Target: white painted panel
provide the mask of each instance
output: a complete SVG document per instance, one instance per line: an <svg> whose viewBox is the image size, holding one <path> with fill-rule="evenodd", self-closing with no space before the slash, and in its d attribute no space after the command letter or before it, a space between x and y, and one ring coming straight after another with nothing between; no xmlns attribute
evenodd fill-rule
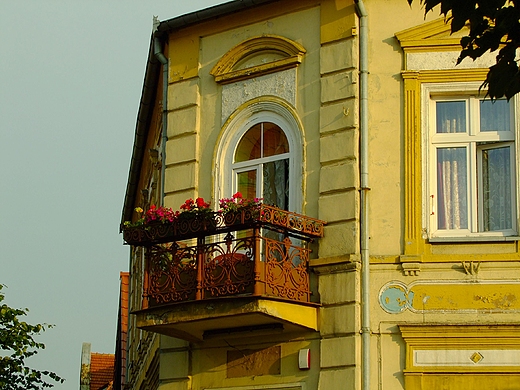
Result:
<svg viewBox="0 0 520 390"><path fill-rule="evenodd" d="M470 349L466 350L414 350L413 362L414 366L520 366L520 350L503 350Z"/></svg>

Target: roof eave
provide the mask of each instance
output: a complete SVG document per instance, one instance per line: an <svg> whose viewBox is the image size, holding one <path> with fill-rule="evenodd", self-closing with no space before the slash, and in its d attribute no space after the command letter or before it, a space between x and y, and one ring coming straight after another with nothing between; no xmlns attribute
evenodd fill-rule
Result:
<svg viewBox="0 0 520 390"><path fill-rule="evenodd" d="M153 108L153 102L157 88L157 82L160 72L160 64L153 53L153 35L152 35L142 91L137 118L134 139L133 148L123 208L121 223L131 220L136 199L140 173L142 165L149 128L149 124L151 120Z"/></svg>
<svg viewBox="0 0 520 390"><path fill-rule="evenodd" d="M236 0L217 5L183 15L161 22L157 29L157 34L161 35L197 24L241 11L245 9L279 1L281 0Z"/></svg>

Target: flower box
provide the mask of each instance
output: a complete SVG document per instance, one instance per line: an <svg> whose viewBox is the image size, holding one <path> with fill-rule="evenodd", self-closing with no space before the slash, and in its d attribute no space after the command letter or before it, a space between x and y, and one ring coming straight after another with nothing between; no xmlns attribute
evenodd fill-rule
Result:
<svg viewBox="0 0 520 390"><path fill-rule="evenodd" d="M234 211L228 212L222 216L223 222L225 226L235 226L244 225L259 221L260 207L242 207Z"/></svg>
<svg viewBox="0 0 520 390"><path fill-rule="evenodd" d="M284 232L288 235L308 240L323 236L325 222L298 214L260 203L260 199L246 200L238 193L231 198L220 200L221 209L217 212L211 211L209 204L199 197L196 201L189 199L181 206L181 211L174 212L170 208L151 206L145 214L141 208L136 208L136 213L144 215L135 222L125 222L121 228L124 240L128 244L138 246L146 246L195 238L202 238L207 236L254 228L266 228L280 232Z"/></svg>
<svg viewBox="0 0 520 390"><path fill-rule="evenodd" d="M204 218L193 217L195 218L181 218L172 222L159 222L136 226L127 226L123 227L123 238L126 243L130 245L141 246L147 246L161 243L177 241L185 239L194 238L214 234L217 228L217 223L214 212Z"/></svg>

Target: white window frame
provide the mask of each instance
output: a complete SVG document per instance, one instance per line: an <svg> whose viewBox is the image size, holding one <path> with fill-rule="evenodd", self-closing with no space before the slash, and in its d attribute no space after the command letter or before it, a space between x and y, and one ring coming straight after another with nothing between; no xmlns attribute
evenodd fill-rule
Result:
<svg viewBox="0 0 520 390"><path fill-rule="evenodd" d="M422 135L423 187L422 191L423 199L423 228L429 239L470 239L498 240L518 235L519 208L518 204L519 196L518 183L520 183L518 166L520 161L519 99L512 99L513 111L511 120L512 132L481 132L475 134L476 125L479 121L478 101L485 95L485 91L478 92L482 83L426 83L422 85L422 116L421 121ZM496 142L498 144L489 143L485 149L507 146L511 146L511 160L512 229L486 232L482 231L482 218L478 218L482 211L482 197L477 195L481 185L481 157L485 144L477 144L485 141ZM437 176L436 157L437 149L443 147L463 147L467 147L468 177L468 229L437 229ZM436 134L436 119L435 102L451 100L467 100L466 121L468 133Z"/></svg>
<svg viewBox="0 0 520 390"><path fill-rule="evenodd" d="M232 165L232 185L231 189L232 193L236 192L238 187L237 182L238 174L244 172L252 171L255 170L257 179L256 186L256 193L259 194L262 192L263 174L263 165L273 161L279 161L283 160L288 159L290 165L291 159L291 152L261 158L234 163ZM290 187L292 184L292 176L289 172Z"/></svg>
<svg viewBox="0 0 520 390"><path fill-rule="evenodd" d="M250 102L235 112L224 126L217 147L215 158L215 186L214 195L215 199L229 197L236 192L236 178L238 172L256 168L260 179L262 174L259 166L270 161L289 159L289 202L288 207L289 211L300 213L302 208L303 168L303 144L302 127L294 112L286 104L282 104L274 100L263 100ZM239 142L245 133L252 127L260 122L270 122L279 126L286 135L289 146L289 153L281 154L248 161L234 163L234 156ZM256 182L261 184L261 179Z"/></svg>

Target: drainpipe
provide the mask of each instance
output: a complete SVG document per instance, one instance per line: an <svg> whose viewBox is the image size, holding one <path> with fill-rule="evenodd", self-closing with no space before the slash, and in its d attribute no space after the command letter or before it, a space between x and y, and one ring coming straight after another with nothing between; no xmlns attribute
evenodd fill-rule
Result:
<svg viewBox="0 0 520 390"><path fill-rule="evenodd" d="M362 362L362 390L370 390L370 343L371 339L370 322L370 297L369 290L370 286L369 251L369 224L368 213L369 209L368 194L369 190L368 175L368 69L368 33L367 14L363 0L355 0L356 6L356 11L360 21L359 46L360 90L360 182L361 185L360 194L361 209L360 214L360 239L361 261L362 265L361 274L361 306L362 316L361 320Z"/></svg>
<svg viewBox="0 0 520 390"><path fill-rule="evenodd" d="M166 159L165 160L166 153L167 131L167 108L168 86L168 59L163 55L161 42L158 37L154 36L154 50L154 54L158 61L162 64L163 70L163 86L162 109L162 128L161 157L160 202L164 206L165 171ZM158 27L160 23L156 16L153 20L154 31L154 35L157 31Z"/></svg>

